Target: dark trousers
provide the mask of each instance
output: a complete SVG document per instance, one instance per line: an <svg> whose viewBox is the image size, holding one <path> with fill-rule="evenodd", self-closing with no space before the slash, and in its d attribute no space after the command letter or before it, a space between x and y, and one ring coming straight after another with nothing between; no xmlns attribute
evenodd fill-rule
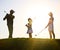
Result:
<svg viewBox="0 0 60 50"><path fill-rule="evenodd" d="M7 25L8 27L9 34L9 38L12 38L13 30L13 25L9 24L11 25Z"/></svg>

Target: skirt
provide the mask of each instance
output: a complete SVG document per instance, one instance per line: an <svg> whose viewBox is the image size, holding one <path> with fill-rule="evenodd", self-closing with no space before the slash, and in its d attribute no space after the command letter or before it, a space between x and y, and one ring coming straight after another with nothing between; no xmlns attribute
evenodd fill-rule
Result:
<svg viewBox="0 0 60 50"><path fill-rule="evenodd" d="M32 28L31 28L27 30L27 33L33 33L33 32Z"/></svg>

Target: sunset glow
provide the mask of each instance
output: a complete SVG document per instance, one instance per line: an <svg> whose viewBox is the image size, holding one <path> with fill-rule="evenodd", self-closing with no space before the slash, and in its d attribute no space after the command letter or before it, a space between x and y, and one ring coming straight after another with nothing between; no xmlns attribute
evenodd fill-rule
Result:
<svg viewBox="0 0 60 50"><path fill-rule="evenodd" d="M58 23L60 20L60 16L59 18L60 14L60 0L12 0L14 1L10 0L3 0L5 1L1 0L0 1L1 3L0 4L1 8L0 6L0 38L8 38L8 33L9 35L8 30L8 29L6 25L6 21L4 21L2 20L6 14L7 13L4 13L5 10L8 14L10 9L16 10L15 11L14 16L15 14L14 25L13 38L28 38L29 37L27 33L25 32L27 32L27 28L26 28L25 24L28 23L28 20L27 20L29 17L32 18L33 22L32 21L33 26L32 24L33 32L33 38L49 38L49 34L48 29L43 30L40 34L39 32L43 29L44 29L48 22L49 18L48 13L51 12L53 13L54 21L54 29L56 37L56 38L60 38L60 33L59 35L60 27L59 29L60 23ZM37 36L34 35L37 34L39 33L39 35Z"/></svg>

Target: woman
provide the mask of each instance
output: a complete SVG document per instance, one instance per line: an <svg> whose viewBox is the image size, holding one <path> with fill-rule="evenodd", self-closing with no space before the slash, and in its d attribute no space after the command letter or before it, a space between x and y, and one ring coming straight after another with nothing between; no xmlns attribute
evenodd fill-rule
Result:
<svg viewBox="0 0 60 50"><path fill-rule="evenodd" d="M52 39L52 34L54 39L55 39L54 29L53 24L54 19L53 16L52 12L51 11L48 15L50 16L49 21L46 27L45 28L49 27L48 28L48 30L50 35L50 39Z"/></svg>

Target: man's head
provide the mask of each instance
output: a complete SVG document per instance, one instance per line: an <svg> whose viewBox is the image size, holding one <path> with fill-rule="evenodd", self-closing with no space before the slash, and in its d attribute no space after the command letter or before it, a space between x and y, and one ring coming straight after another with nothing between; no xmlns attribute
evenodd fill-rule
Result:
<svg viewBox="0 0 60 50"><path fill-rule="evenodd" d="M13 14L15 11L11 9L10 12L10 14Z"/></svg>

